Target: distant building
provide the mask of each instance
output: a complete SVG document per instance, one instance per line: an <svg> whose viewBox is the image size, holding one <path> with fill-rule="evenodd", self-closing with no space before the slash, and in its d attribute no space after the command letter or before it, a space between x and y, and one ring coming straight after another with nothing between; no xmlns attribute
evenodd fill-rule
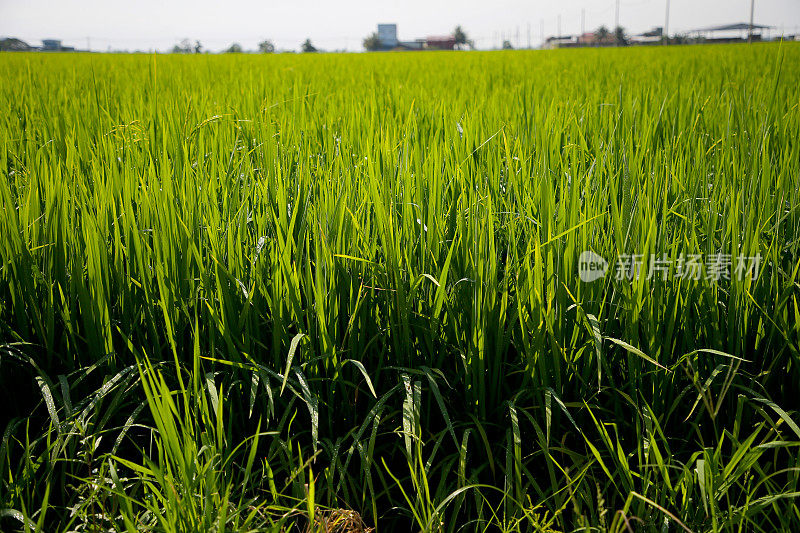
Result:
<svg viewBox="0 0 800 533"><path fill-rule="evenodd" d="M434 50L454 50L456 41L454 36L430 36L425 39L426 48Z"/></svg>
<svg viewBox="0 0 800 533"><path fill-rule="evenodd" d="M454 35L433 36L422 39L415 39L408 41L402 41L397 38L397 24L378 24L378 30L377 35L379 43L378 50L454 50L456 46L456 39Z"/></svg>
<svg viewBox="0 0 800 533"><path fill-rule="evenodd" d="M545 48L557 48L574 47L579 45L579 38L571 35L567 35L563 36L552 36L547 38L545 42ZM588 33L583 35L589 35Z"/></svg>
<svg viewBox="0 0 800 533"><path fill-rule="evenodd" d="M401 50L408 50L413 51L424 50L426 45L426 39L416 39L411 41L398 41L396 49Z"/></svg>
<svg viewBox="0 0 800 533"><path fill-rule="evenodd" d="M71 46L66 46L62 45L62 41L55 39L43 39L42 42L42 47L37 50L43 51L54 52L70 52L75 51L75 48Z"/></svg>
<svg viewBox="0 0 800 533"><path fill-rule="evenodd" d="M388 50L392 50L398 46L397 31L397 24L378 24L378 38L381 45L381 49Z"/></svg>
<svg viewBox="0 0 800 533"><path fill-rule="evenodd" d="M738 23L726 25L701 28L689 31L686 35L670 38L664 34L663 27L657 26L648 31L626 37L619 43L616 33L606 30L601 37L600 31L583 33L577 36L553 36L546 39L543 48L601 47L609 46L632 45L649 45L668 44L672 42L681 42L687 44L716 43L728 43L766 40L771 27L762 25L751 25L747 23Z"/></svg>
<svg viewBox="0 0 800 533"><path fill-rule="evenodd" d="M419 51L424 50L453 50L456 44L455 37L451 35L443 36L431 36L424 39L404 40L398 40L397 24L391 23L386 24L378 24L377 29L377 36L379 43L378 50L388 51L393 50Z"/></svg>
<svg viewBox="0 0 800 533"><path fill-rule="evenodd" d="M41 51L62 51L62 41L54 39L43 39L42 44Z"/></svg>
<svg viewBox="0 0 800 533"><path fill-rule="evenodd" d="M576 46L604 46L616 44L615 36L611 33L609 33L604 37L599 36L596 32L586 32L577 37L576 42Z"/></svg>
<svg viewBox="0 0 800 533"><path fill-rule="evenodd" d="M762 34L773 28L769 26L753 24L752 26L748 23L738 23L697 29L689 31L689 36L702 40L702 42L715 43L740 42L744 42L750 39L758 41L762 39Z"/></svg>
<svg viewBox="0 0 800 533"><path fill-rule="evenodd" d="M640 44L644 45L649 44L657 44L662 42L663 38L663 28L659 26L660 27L655 27L650 31L635 35L633 35L630 39L631 44Z"/></svg>

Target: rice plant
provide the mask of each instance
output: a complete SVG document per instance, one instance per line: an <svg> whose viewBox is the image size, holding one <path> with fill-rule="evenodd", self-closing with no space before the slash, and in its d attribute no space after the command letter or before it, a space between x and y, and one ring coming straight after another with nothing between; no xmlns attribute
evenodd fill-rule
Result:
<svg viewBox="0 0 800 533"><path fill-rule="evenodd" d="M800 531L800 421L797 388L800 383L800 47L794 43L721 46L497 52L225 56L0 54L0 381L7 395L0 417L0 529L11 531ZM586 256L605 269L594 279L585 277Z"/></svg>

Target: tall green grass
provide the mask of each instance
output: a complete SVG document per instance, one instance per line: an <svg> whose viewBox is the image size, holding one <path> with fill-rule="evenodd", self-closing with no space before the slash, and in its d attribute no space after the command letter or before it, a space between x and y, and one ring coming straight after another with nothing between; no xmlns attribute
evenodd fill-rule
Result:
<svg viewBox="0 0 800 533"><path fill-rule="evenodd" d="M240 56L0 55L0 272L0 382L9 393L0 458L0 528L14 530L352 530L504 531L767 531L800 529L798 268L800 264L800 47L784 44L542 52ZM629 253L680 258L682 254L762 256L756 279L615 279L615 261ZM589 284L579 280L578 256L589 249L610 261L610 275Z"/></svg>

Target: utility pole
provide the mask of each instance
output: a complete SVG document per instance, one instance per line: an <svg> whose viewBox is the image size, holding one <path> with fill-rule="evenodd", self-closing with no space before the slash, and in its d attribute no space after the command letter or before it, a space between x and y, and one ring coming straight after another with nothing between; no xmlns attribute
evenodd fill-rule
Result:
<svg viewBox="0 0 800 533"><path fill-rule="evenodd" d="M561 16L559 13L557 21L557 26L558 34L557 36L560 40L561 36Z"/></svg>
<svg viewBox="0 0 800 533"><path fill-rule="evenodd" d="M88 36L86 37L87 43L87 51L90 52L91 50L90 36L89 38Z"/></svg>
<svg viewBox="0 0 800 533"><path fill-rule="evenodd" d="M616 0L615 13L615 23L613 29L614 33L619 26L619 10L620 4L619 0Z"/></svg>
<svg viewBox="0 0 800 533"><path fill-rule="evenodd" d="M752 43L753 32L754 10L754 0L751 0L750 17L749 21L750 19L748 38L748 43Z"/></svg>
<svg viewBox="0 0 800 533"><path fill-rule="evenodd" d="M669 37L669 28L670 6L670 0L666 0L666 9L665 22L663 30L663 34L664 42L668 45Z"/></svg>
<svg viewBox="0 0 800 533"><path fill-rule="evenodd" d="M520 48L520 37L519 26L516 26L515 38L516 44L515 42L516 48Z"/></svg>
<svg viewBox="0 0 800 533"><path fill-rule="evenodd" d="M544 45L545 41L544 28L544 19L540 19L540 32L542 45Z"/></svg>
<svg viewBox="0 0 800 533"><path fill-rule="evenodd" d="M527 27L527 48L530 49L531 49L531 26L530 22L528 22Z"/></svg>
<svg viewBox="0 0 800 533"><path fill-rule="evenodd" d="M581 11L581 34L582 36L585 32L585 9L584 7Z"/></svg>

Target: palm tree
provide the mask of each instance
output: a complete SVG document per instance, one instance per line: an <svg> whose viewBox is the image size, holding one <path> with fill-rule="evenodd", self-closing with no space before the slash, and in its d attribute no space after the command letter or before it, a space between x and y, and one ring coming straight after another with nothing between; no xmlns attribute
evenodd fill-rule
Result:
<svg viewBox="0 0 800 533"><path fill-rule="evenodd" d="M624 28L620 26L617 26L614 31L614 38L617 46L627 45L628 43L627 39L625 35Z"/></svg>
<svg viewBox="0 0 800 533"><path fill-rule="evenodd" d="M598 44L603 44L608 39L609 35L609 31L606 26L602 25L595 32L595 34Z"/></svg>
<svg viewBox="0 0 800 533"><path fill-rule="evenodd" d="M453 34L456 46L467 46L470 48L474 48L474 44L472 40L470 40L460 25L455 28L455 29Z"/></svg>

